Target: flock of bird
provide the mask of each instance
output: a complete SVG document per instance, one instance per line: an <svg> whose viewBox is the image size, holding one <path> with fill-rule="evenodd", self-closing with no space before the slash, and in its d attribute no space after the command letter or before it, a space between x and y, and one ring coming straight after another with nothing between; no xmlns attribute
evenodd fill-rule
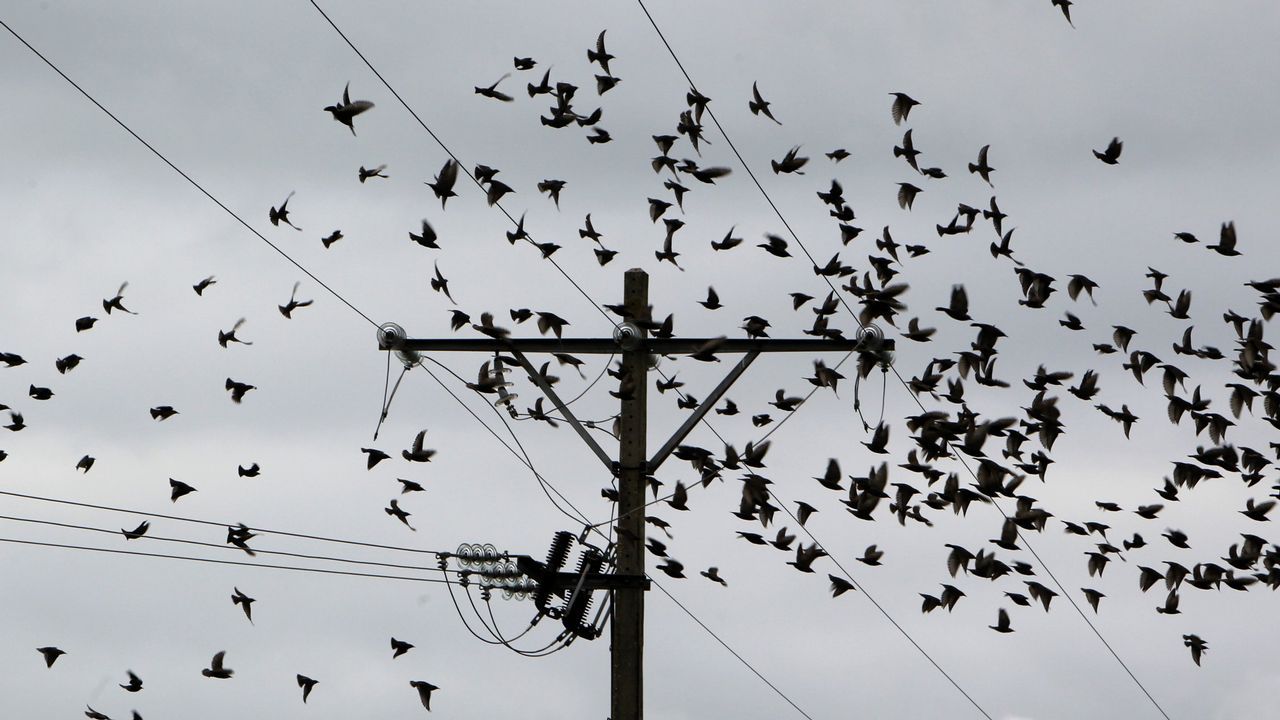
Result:
<svg viewBox="0 0 1280 720"><path fill-rule="evenodd" d="M1004 380L996 370L1003 330L971 316L966 288L957 283L934 319L955 323L973 337L966 347L930 358L905 384L923 406L900 425L883 419L869 429L868 454L889 456L890 436L905 430L913 446L900 463L878 462L863 474L849 476L834 457L814 479L857 521L891 520L931 527L930 515L1008 500L1016 509L1005 513L991 548L946 544L943 556L950 579L939 591L922 593L922 613L953 609L966 594L956 583L970 577L1001 583L1010 605L1049 609L1059 593L1042 582L1035 566L1017 557L1027 534L1055 527L1084 539L1088 575L1100 577L1114 559L1132 564L1141 593L1159 585L1164 598L1154 610L1174 616L1185 592L1280 587L1280 548L1255 532L1253 523L1267 522L1280 494L1280 482L1266 495L1248 498L1239 513L1249 527L1234 544L1191 560L1142 560L1160 544L1138 532L1114 542L1106 516L1134 516L1157 527L1164 507L1190 498L1198 483L1234 479L1254 493L1280 458L1280 441L1261 447L1236 446L1228 438L1246 415L1280 430L1280 376L1263 333L1280 306L1280 278L1253 280L1257 308L1226 309L1221 320L1235 332L1234 348L1218 348L1193 342L1192 289L1167 286L1170 275L1149 267L1143 299L1150 310L1187 323L1179 339L1150 337L1118 324L1095 335L1062 299L1060 278L1031 268L1015 256L1014 231L993 193L985 202L959 203L950 218L935 225L938 237L991 233L992 265L1019 287L1021 311L1062 311L1058 325L1086 337L1101 362L1129 375L1141 389L1154 371L1173 426L1188 418L1199 446L1174 461L1151 502L1128 508L1099 499L1097 518L1064 520L1040 505L1023 484L1029 478L1048 479L1055 441L1066 432L1060 403L1081 402L1116 423L1125 437L1145 422L1124 403L1103 402L1099 370L1074 371L1040 366L1032 377ZM926 348L936 333L927 314L908 307L905 277L913 260L931 252L927 243L899 244L885 225L864 270L846 263L841 254L862 234L839 180L815 192L836 224L843 245L825 266L812 266L821 283L842 283L823 298L801 291L790 294L793 311L812 310L811 337L844 337L837 325L842 309L856 304L856 324L889 327L887 334ZM771 528L779 507L765 471L768 441L715 451L685 444L674 455L694 468L703 487L735 470L742 487L735 516L756 528L737 532L745 542L785 552L798 572L813 573L827 550L801 542L789 527ZM702 166L703 116L712 100L691 87L671 133L652 136L659 154L646 160L669 196L647 198L650 219L666 229L654 259L678 268L680 217L692 187L713 186L732 174L728 167ZM540 123L553 130L586 129L589 144L610 143L601 105L580 113L580 87L552 79L549 68L526 88L530 100L545 96L550 104ZM467 170L450 157L427 185L442 207L460 194L459 174L474 177L492 206L516 191L486 165ZM891 151L914 176L897 184L898 205L905 211L948 171L925 164L911 126ZM488 310L475 321L456 304L437 260L428 285L450 303L450 327L499 339L512 335ZM989 417L970 407L965 391L972 384L1016 394L1026 389L1021 415ZM619 85L603 30L587 53L598 99ZM102 301L102 318L92 313L74 320L75 332L110 332L98 324L115 313L139 314L125 305L127 282ZM352 100L348 84L340 101L323 109L356 137L360 116L376 107L370 100ZM509 318L516 325L532 320L541 334L559 337L570 322L553 311L511 308ZM804 400L778 388L769 409L750 413L754 428L799 409ZM966 168L994 192L998 148L983 145ZM608 305L609 312L641 324L655 337L674 337L674 316L630 316L622 306ZM776 176L799 176L815 168L797 144L770 165ZM254 345L243 317L216 332L217 345L231 352ZM1098 283L1082 274L1067 275L1066 300L1097 305ZM486 361L468 388L492 399L510 384ZM902 92L893 92L887 108L894 124L905 124L926 105ZM684 565L668 553L667 542L650 537L646 545L668 577L684 578ZM615 258L587 213L580 232L603 267ZM1218 227L1218 243L1203 247L1228 260L1240 255L1233 221ZM653 497L676 511L689 510L690 488L680 481L668 496L652 478ZM521 216L506 240L535 245L542 258L551 258L562 246L532 239ZM746 110L784 128L756 83L752 84ZM407 464L432 461L423 429L399 455ZM291 193L266 213L270 224L303 232L290 216ZM844 376L816 360L809 384L834 391ZM253 556L253 529L242 525L228 527L227 543ZM286 320L313 304L295 285L278 311ZM200 674L210 679L233 679L225 651L218 651ZM251 402L256 385L226 377L223 385L233 403ZM408 239L426 250L439 251L436 232L425 218ZM789 241L771 233L757 247L775 258L793 258ZM1102 165L1121 163L1123 143L1118 137L1091 152ZM673 377L657 380L658 393L673 392L681 409L698 406ZM759 316L746 316L740 329L749 337L768 337L774 325ZM566 181L547 177L535 187L559 208ZM6 398L10 432L24 431L29 410ZM559 418L539 400L521 415L555 427ZM1205 639L1188 632L1182 639L1197 666L1209 649ZM474 93L503 104L517 99L498 88L510 73ZM33 405L56 401L55 389L30 382L27 394ZM73 353L50 360L59 374L74 372L87 359ZM0 365L15 373L29 361L14 349L0 353ZM886 553L872 543L857 560L871 569L883 564ZM414 531L409 512L391 498L384 513ZM1002 634L1015 631L1008 608L1000 607L990 628ZM1161 535L1172 547L1191 552L1187 534L1169 527ZM732 252L745 242L731 231L710 245L717 252ZM169 404L148 408L154 422L169 422L183 412ZM857 590L850 578L828 573L833 597ZM253 599L236 588L230 598L252 624ZM409 683L427 711L435 685L414 679ZM360 183L388 179L381 164L357 170ZM170 478L169 497L175 503L198 488ZM370 472L394 453L363 446ZM1174 240L1197 245L1204 230L1169 230ZM801 501L792 517L800 527L820 508ZM126 669L123 692L141 693L144 680ZM301 700L306 702L319 681L298 673ZM50 670L65 652L50 646L37 648ZM880 359L863 352L856 372L866 378ZM217 289L212 275L190 286L200 298ZM121 533L127 542L147 536L149 521ZM1081 593L1097 613L1105 594L1083 587ZM1197 384L1196 375L1229 375L1232 381L1215 385ZM515 57L514 72L537 72L535 59ZM712 313L723 308L713 287L701 307ZM581 372L582 360L557 352L555 361ZM650 514L645 520L673 540L668 522ZM943 468L959 457L973 463L973 473ZM851 155L838 147L824 154L834 167ZM742 413L731 399L715 410L721 417ZM726 586L717 567L708 567L700 576ZM85 454L74 467L89 474L96 458ZM400 479L402 495L423 490L416 481ZM325 249L344 238L340 229L321 237ZM414 646L392 637L393 659ZM619 399L633 391L613 369ZM715 344L690 357L716 361ZM239 466L241 477L256 477L259 465ZM1071 22L1069 0L1051 0ZM548 382L556 382L547 362L539 371ZM89 706L84 715L100 720L109 717ZM899 346L899 359L917 355Z"/></svg>

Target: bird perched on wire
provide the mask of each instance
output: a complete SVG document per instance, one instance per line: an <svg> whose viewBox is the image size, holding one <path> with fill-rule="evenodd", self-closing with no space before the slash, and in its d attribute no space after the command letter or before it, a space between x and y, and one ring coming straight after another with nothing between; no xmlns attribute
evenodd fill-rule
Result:
<svg viewBox="0 0 1280 720"><path fill-rule="evenodd" d="M355 137L353 121L354 117L374 107L372 102L363 100L351 101L349 95L349 82L344 88L342 100L339 104L327 106L323 110L330 112L335 120L347 126Z"/></svg>

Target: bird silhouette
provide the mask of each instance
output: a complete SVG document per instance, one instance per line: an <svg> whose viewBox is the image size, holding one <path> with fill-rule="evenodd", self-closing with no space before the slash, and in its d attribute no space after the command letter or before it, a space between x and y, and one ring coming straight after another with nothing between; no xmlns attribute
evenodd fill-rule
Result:
<svg viewBox="0 0 1280 720"><path fill-rule="evenodd" d="M363 184L369 179L374 178L389 178L382 172L386 169L387 165L383 164L370 169L360 166L358 172L359 181Z"/></svg>
<svg viewBox="0 0 1280 720"><path fill-rule="evenodd" d="M246 618L253 624L252 613L252 604L257 600L248 596L238 589L238 587L234 587L232 596L231 597L233 604L241 606Z"/></svg>
<svg viewBox="0 0 1280 720"><path fill-rule="evenodd" d="M59 657L66 654L66 652L54 646L47 646L45 647L37 648L37 650L43 657L46 663L46 668L51 668Z"/></svg>
<svg viewBox="0 0 1280 720"><path fill-rule="evenodd" d="M1060 8L1065 18L1073 29L1074 25L1070 16L1070 7L1073 3L1073 0L1051 0L1052 5Z"/></svg>
<svg viewBox="0 0 1280 720"><path fill-rule="evenodd" d="M448 199L457 196L453 189L456 183L459 165L454 159L450 158L444 164L441 169L435 176L432 182L425 183L430 187L437 198L441 200L442 209L444 209Z"/></svg>
<svg viewBox="0 0 1280 720"><path fill-rule="evenodd" d="M253 343L249 341L244 341L238 338L236 333L245 323L246 319L242 317L237 320L233 325L232 329L228 331L219 330L218 335L218 342L221 347L227 348L229 343L237 343L247 345L252 345Z"/></svg>
<svg viewBox="0 0 1280 720"><path fill-rule="evenodd" d="M296 230L301 232L301 229L293 224L289 219L288 203L295 193L291 191L278 208L273 206L269 211L269 219L273 226L277 226L282 222Z"/></svg>
<svg viewBox="0 0 1280 720"><path fill-rule="evenodd" d="M1116 137L1114 137L1103 151L1093 150L1094 156L1104 163L1109 165L1113 165L1117 164L1119 158L1123 147L1123 142Z"/></svg>
<svg viewBox="0 0 1280 720"><path fill-rule="evenodd" d="M204 291L210 286L217 282L214 276L208 276L192 286L197 295L202 296Z"/></svg>
<svg viewBox="0 0 1280 720"><path fill-rule="evenodd" d="M764 100L760 93L756 82L753 82L752 91L752 100L747 104L753 115L758 115L762 114L779 125L783 124L775 118L769 108L770 103Z"/></svg>
<svg viewBox="0 0 1280 720"><path fill-rule="evenodd" d="M120 684L119 686L128 692L135 693L141 691L143 688L143 682L133 671L127 671L128 680L128 684Z"/></svg>
<svg viewBox="0 0 1280 720"><path fill-rule="evenodd" d="M224 666L225 651L218 651L212 658L210 667L206 668L201 671L204 677L223 679L230 679L233 675L235 671Z"/></svg>
<svg viewBox="0 0 1280 720"><path fill-rule="evenodd" d="M515 98L500 91L496 90L497 85L503 80L510 76L510 73L506 73L492 84L486 87L474 87L475 94L505 102L512 102Z"/></svg>
<svg viewBox="0 0 1280 720"><path fill-rule="evenodd" d="M415 646L410 643L396 639L393 636L390 641L393 652L393 659L398 657L406 653Z"/></svg>
<svg viewBox="0 0 1280 720"><path fill-rule="evenodd" d="M353 123L354 117L374 107L372 102L363 100L351 101L349 94L349 82L344 88L341 102L336 104L327 106L323 109L331 113L333 119L348 127L354 136L356 135Z"/></svg>
<svg viewBox="0 0 1280 720"><path fill-rule="evenodd" d="M890 93L894 98L891 108L891 114L896 126L907 119L911 109L920 103L904 93L898 92Z"/></svg>
<svg viewBox="0 0 1280 720"><path fill-rule="evenodd" d="M302 300L300 301L296 299L296 292L300 286L300 282L295 282L291 294L289 301L284 305L278 306L280 313L287 319L291 319L293 311L299 308L309 306L314 302L311 300Z"/></svg>
<svg viewBox="0 0 1280 720"><path fill-rule="evenodd" d="M432 692L440 688L425 681L415 680L409 682L410 686L416 689L420 700L425 709L430 711L430 703Z"/></svg>
<svg viewBox="0 0 1280 720"><path fill-rule="evenodd" d="M298 685L302 690L302 698L305 705L311 692L318 681L297 673L297 681Z"/></svg>
<svg viewBox="0 0 1280 720"><path fill-rule="evenodd" d="M114 297L102 300L103 309L109 316L113 310L118 310L130 314L136 315L137 313L129 310L122 305L123 294L129 283L126 281L121 284Z"/></svg>
<svg viewBox="0 0 1280 720"><path fill-rule="evenodd" d="M588 61L598 63L606 74L612 74L609 68L609 62L616 57L606 51L604 38L607 30L602 30L598 36L594 50L588 48L587 53Z"/></svg>

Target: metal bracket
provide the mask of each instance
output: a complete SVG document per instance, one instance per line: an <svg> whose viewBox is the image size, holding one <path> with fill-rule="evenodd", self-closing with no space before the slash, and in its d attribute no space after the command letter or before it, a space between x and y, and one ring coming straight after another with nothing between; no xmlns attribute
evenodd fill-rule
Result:
<svg viewBox="0 0 1280 720"><path fill-rule="evenodd" d="M609 470L611 474L616 474L613 460L600 446L563 402L552 387L519 350L511 349L511 353L526 371L532 380L553 403L565 419L594 452Z"/></svg>
<svg viewBox="0 0 1280 720"><path fill-rule="evenodd" d="M671 437L653 456L647 463L647 474L654 474L669 455L688 435L731 386L746 370L759 354L760 350L749 350L729 373L674 433Z"/></svg>

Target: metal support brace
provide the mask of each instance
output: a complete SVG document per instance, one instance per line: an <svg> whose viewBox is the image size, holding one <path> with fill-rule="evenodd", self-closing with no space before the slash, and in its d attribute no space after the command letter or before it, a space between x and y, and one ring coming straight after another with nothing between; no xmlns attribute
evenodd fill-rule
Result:
<svg viewBox="0 0 1280 720"><path fill-rule="evenodd" d="M527 372L532 380L552 402L565 419L594 452L609 470L612 475L614 471L614 463L610 456L606 453L562 401L552 387L520 351L512 349L511 353Z"/></svg>
<svg viewBox="0 0 1280 720"><path fill-rule="evenodd" d="M647 473L654 474L669 455L687 436L732 385L746 370L759 354L760 350L751 350L744 355L730 372L655 454L647 463Z"/></svg>

